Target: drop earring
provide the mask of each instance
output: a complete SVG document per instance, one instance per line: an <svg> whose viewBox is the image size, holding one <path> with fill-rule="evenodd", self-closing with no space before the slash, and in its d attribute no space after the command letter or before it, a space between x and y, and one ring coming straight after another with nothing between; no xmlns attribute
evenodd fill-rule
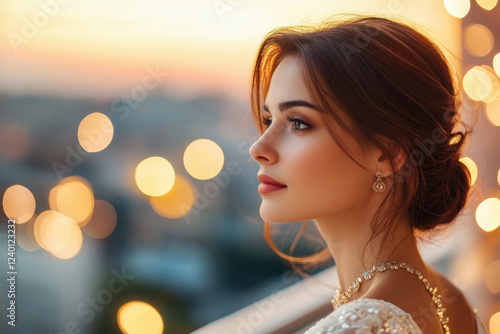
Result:
<svg viewBox="0 0 500 334"><path fill-rule="evenodd" d="M372 189L376 192L382 192L384 191L386 187L382 180L381 179L381 172L377 170L376 175L377 178L374 184L372 185Z"/></svg>

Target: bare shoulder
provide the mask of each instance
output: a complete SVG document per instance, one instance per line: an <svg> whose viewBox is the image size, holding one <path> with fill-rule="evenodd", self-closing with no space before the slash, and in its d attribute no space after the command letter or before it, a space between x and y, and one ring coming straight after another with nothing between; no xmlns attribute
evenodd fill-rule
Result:
<svg viewBox="0 0 500 334"><path fill-rule="evenodd" d="M425 334L442 333L442 326L440 324L436 306L432 300L431 294L426 290L424 285L416 276L410 275L407 272L396 270L379 277L370 288L362 297L385 300L395 305L411 315L415 322ZM475 333L475 327L474 317L471 308L463 294L452 282L432 268L428 266L424 276L428 279L431 287L437 287L445 311L444 313L450 320L449 325L451 333ZM464 331L464 329L470 329L470 331Z"/></svg>
<svg viewBox="0 0 500 334"><path fill-rule="evenodd" d="M450 320L449 326L452 333L457 333L464 332L464 329L468 329L466 333L475 333L475 321L471 306L462 291L457 287L447 278L432 268L430 268L433 274L437 278L438 284L438 291L441 295L441 299L445 308L446 308L445 314Z"/></svg>

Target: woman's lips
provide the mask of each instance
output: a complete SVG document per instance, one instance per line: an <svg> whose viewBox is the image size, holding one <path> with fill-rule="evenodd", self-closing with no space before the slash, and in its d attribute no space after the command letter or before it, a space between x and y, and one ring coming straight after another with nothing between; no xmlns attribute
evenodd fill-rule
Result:
<svg viewBox="0 0 500 334"><path fill-rule="evenodd" d="M258 192L261 194L265 194L280 190L287 188L286 186L282 186L274 184L267 183L263 183L258 186Z"/></svg>
<svg viewBox="0 0 500 334"><path fill-rule="evenodd" d="M279 190L281 190L287 188L287 186L264 174L258 174L258 179L263 183L258 186L258 192L261 194L265 194Z"/></svg>

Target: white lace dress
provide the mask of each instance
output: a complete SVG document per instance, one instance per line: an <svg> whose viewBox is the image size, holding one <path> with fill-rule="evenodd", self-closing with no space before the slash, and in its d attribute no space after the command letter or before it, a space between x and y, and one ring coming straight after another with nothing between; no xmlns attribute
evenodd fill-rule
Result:
<svg viewBox="0 0 500 334"><path fill-rule="evenodd" d="M418 334L424 334L410 315L398 307L387 301L369 298L361 298L350 302L341 306L324 318L319 321L312 327L303 334L372 334L377 333ZM475 313L478 334L487 334L483 324Z"/></svg>

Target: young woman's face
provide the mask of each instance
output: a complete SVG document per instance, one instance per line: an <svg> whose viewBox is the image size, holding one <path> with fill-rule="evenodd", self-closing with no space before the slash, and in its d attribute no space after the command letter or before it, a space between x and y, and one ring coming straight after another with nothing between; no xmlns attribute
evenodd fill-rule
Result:
<svg viewBox="0 0 500 334"><path fill-rule="evenodd" d="M262 135L250 148L250 156L260 164L259 174L264 174L287 186L271 192L261 192L263 186L258 186L262 199L260 214L265 221L274 222L290 222L334 216L339 218L343 215L355 212L367 204L368 197L372 191L371 187L376 178L374 173L364 170L348 157L329 134L327 126L322 120L320 112L314 109L314 105L299 71L297 58L288 55L280 62L272 76L262 115L264 122L270 124ZM333 128L340 136L351 154L364 166L369 166L373 158L363 157L361 151L351 138L341 128Z"/></svg>

